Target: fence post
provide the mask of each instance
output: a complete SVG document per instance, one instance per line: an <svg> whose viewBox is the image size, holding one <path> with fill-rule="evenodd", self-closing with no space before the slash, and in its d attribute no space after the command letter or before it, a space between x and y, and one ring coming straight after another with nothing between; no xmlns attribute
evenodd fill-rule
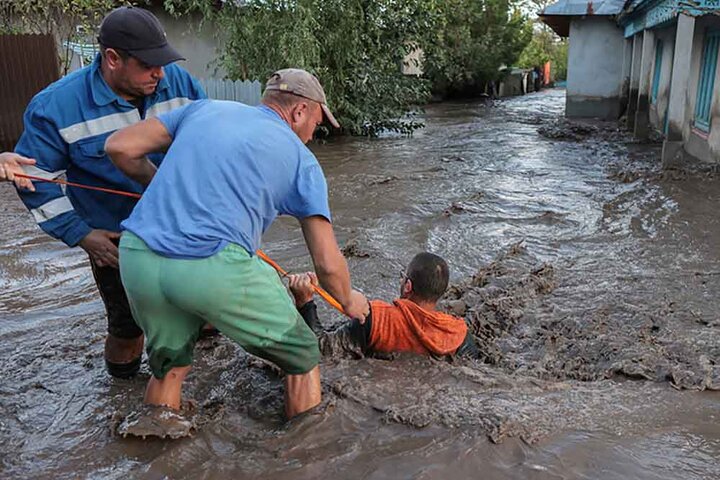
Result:
<svg viewBox="0 0 720 480"><path fill-rule="evenodd" d="M261 86L260 82L256 80L252 81L247 80L243 81L239 80L234 81L230 80L221 80L212 78L198 80L210 99L235 101L253 106L259 104L261 99Z"/></svg>

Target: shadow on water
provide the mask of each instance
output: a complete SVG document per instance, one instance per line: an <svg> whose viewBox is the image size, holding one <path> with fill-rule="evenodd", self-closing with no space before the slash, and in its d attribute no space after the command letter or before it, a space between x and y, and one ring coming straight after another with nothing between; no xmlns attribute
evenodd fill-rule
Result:
<svg viewBox="0 0 720 480"><path fill-rule="evenodd" d="M283 425L281 380L275 371L222 339L199 345L186 392L197 404L195 436L177 441L121 439L112 432L120 417L139 405L148 372L130 381L110 380L103 371L102 348L104 321L85 255L46 239L7 185L0 185L0 318L0 477L13 478L305 478L478 478L563 479L720 479L720 398L714 390L720 388L720 326L716 291L720 287L718 180L710 176L665 176L659 171L658 146L635 144L612 124L597 123L569 137L553 133L563 112L564 92L555 90L486 105L455 103L432 105L426 112L427 127L412 138L340 139L313 147L328 177L336 232L349 260L355 283L372 297L393 298L401 269L418 250L432 250L450 262L454 286L444 305L467 318L486 355L484 361L447 362L402 356L393 360L327 358L322 362L325 402L316 413ZM291 271L309 269L309 262L296 221L281 218L265 236L265 249ZM329 327L343 320L324 307L321 320Z"/></svg>

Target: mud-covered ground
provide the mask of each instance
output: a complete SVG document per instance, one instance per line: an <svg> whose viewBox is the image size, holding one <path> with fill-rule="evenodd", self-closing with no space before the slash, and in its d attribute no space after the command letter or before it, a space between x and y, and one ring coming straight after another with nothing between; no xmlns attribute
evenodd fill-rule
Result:
<svg viewBox="0 0 720 480"><path fill-rule="evenodd" d="M450 103L429 107L426 128L413 138L345 139L314 147L328 178L336 231L351 266L355 284L372 297L393 298L404 266L417 251L429 250L446 257L451 265L453 285L442 305L467 319L483 350L482 360L449 361L404 356L388 359L326 358L322 363L324 402L314 413L283 424L281 378L274 368L249 356L222 338L201 342L186 389L188 415L194 423L193 437L172 441L121 438L115 427L138 409L148 371L132 381L110 380L102 369L103 313L84 254L49 240L37 229L9 187L0 185L0 472L1 478L381 478L691 479L720 478L720 371L717 364L720 342L717 292L720 282L718 202L720 182L712 168L694 172L661 172L657 144L637 144L611 123L579 124L562 120L564 91L549 91L487 105ZM287 268L298 272L310 266L296 222L283 218L266 234L264 249ZM343 320L324 307L320 315L329 329Z"/></svg>

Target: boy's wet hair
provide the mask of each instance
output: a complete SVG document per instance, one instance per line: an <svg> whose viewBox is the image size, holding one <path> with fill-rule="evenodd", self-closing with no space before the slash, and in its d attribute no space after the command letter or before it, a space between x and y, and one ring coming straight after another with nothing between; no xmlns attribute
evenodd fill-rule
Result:
<svg viewBox="0 0 720 480"><path fill-rule="evenodd" d="M423 252L416 255L412 260L408 266L406 275L412 282L413 292L420 298L426 301L435 302L444 294L447 289L449 281L449 267L444 259L434 254L427 252Z"/></svg>

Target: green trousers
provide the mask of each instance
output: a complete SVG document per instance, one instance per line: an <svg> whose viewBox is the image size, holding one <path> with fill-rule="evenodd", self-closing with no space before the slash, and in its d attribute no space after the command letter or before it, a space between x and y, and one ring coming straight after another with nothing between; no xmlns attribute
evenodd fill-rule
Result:
<svg viewBox="0 0 720 480"><path fill-rule="evenodd" d="M145 334L149 365L154 376L162 379L171 368L191 365L193 350L201 329L207 321L250 353L274 363L288 374L300 374L308 372L318 364L320 355L316 337L300 316L286 289L274 269L256 256L252 256L241 246L230 244L213 256L201 259L175 259L156 255L138 236L126 231L120 240L120 270L122 280L134 317Z"/></svg>

